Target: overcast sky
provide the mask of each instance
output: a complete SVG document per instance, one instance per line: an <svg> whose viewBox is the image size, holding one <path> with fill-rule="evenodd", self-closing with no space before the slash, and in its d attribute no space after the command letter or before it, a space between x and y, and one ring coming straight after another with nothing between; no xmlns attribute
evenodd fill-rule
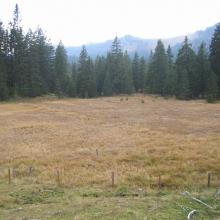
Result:
<svg viewBox="0 0 220 220"><path fill-rule="evenodd" d="M65 45L79 45L94 42L100 42L108 39L112 39L116 34L120 37L128 34L143 38L167 38L187 34L211 26L220 21L220 0L0 0L0 19L6 24L11 20L15 4L18 3L20 9L23 27L26 29L30 27L34 29L39 25L51 39L54 44L62 40Z"/></svg>

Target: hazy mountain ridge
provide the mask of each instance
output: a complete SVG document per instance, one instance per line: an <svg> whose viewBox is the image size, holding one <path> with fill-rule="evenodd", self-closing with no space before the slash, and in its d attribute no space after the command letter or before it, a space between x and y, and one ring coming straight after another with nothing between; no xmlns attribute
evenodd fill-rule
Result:
<svg viewBox="0 0 220 220"><path fill-rule="evenodd" d="M121 46L122 44L122 49L127 51L129 55L133 56L133 55L136 51L140 54L138 55L143 55L144 57L148 57L150 53L150 51L155 49L158 39L145 39L129 35L125 35L125 36L120 38ZM204 30L200 30L192 34L187 35L194 49L195 49L196 51L203 40L206 44L208 48L209 47L216 25L212 25L214 26L209 27ZM112 39L104 42L91 44L87 44L86 47L89 54L92 58L96 57L98 55L106 55L107 51L111 50ZM169 44L171 46L174 54L175 56L177 53L179 48L180 48L185 36L177 36L179 37L175 37L166 39L162 39L166 48ZM70 46L66 47L67 53L69 57L78 57L80 53L81 49L81 46L74 47Z"/></svg>

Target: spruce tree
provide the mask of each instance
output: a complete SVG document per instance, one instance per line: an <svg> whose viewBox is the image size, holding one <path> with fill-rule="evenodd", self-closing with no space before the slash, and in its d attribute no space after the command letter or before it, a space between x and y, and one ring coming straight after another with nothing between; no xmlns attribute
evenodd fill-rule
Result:
<svg viewBox="0 0 220 220"><path fill-rule="evenodd" d="M77 93L80 97L85 98L91 98L96 96L96 91L95 74L92 60L89 57L85 46L83 46L80 54L79 61L79 65L77 79Z"/></svg>
<svg viewBox="0 0 220 220"><path fill-rule="evenodd" d="M56 49L55 58L55 64L56 82L56 91L57 95L64 95L67 93L66 88L66 83L67 65L67 56L66 51L62 42L59 42L59 43Z"/></svg>
<svg viewBox="0 0 220 220"><path fill-rule="evenodd" d="M203 42L200 46L197 57L198 66L198 70L197 70L199 74L199 94L200 94L202 98L204 98L207 92L207 88L211 86L209 85L208 87L208 82L209 80L209 84L214 82L212 82L214 79L212 75L213 74L212 71L211 66L209 61L207 52L206 51L205 45ZM208 90L210 90L209 88Z"/></svg>
<svg viewBox="0 0 220 220"><path fill-rule="evenodd" d="M17 4L16 4L14 12L13 23L10 24L10 36L9 34L10 40L9 38L10 46L10 51L11 69L9 75L9 80L8 78L10 93L12 96L17 95L22 96L24 92L23 90L22 92L22 86L24 81L26 68L25 51L24 37L20 22L21 22L19 9Z"/></svg>
<svg viewBox="0 0 220 220"><path fill-rule="evenodd" d="M146 77L147 68L145 59L143 58L145 57L141 57L139 67L139 74L140 72L139 79L139 88L140 92L143 92L144 90L144 84Z"/></svg>
<svg viewBox="0 0 220 220"><path fill-rule="evenodd" d="M218 91L218 96L220 96L220 22L216 27L211 43L210 48L210 58L211 66L213 70L217 77L217 82L219 93Z"/></svg>
<svg viewBox="0 0 220 220"><path fill-rule="evenodd" d="M176 95L178 98L185 99L195 98L198 97L199 93L199 80L197 68L197 62L196 55L191 46L188 42L188 38L186 37L183 44L182 48L180 48L176 61L176 72L177 76L176 91Z"/></svg>
<svg viewBox="0 0 220 220"><path fill-rule="evenodd" d="M88 65L87 63L88 67L87 66L88 70L87 87L88 94L88 98L91 98L96 97L97 93L97 89L96 84L95 74L93 62L91 58L89 56L88 58Z"/></svg>
<svg viewBox="0 0 220 220"><path fill-rule="evenodd" d="M62 73L61 69L63 68L63 79L59 78L61 84L65 84L64 80L66 72L67 64L67 55L64 47L61 42L59 43L58 48L59 54L57 52L55 57L54 47L51 45L50 40L49 42L41 29L42 28L38 28L36 32L37 34L37 42L38 46L40 73L41 77L43 80L44 91L45 93L55 91L55 80L58 75ZM61 86L64 93L65 87L66 86L62 85ZM63 62L63 64L59 63L59 68L57 62ZM60 56L59 58L56 56ZM55 64L55 60L56 58L56 62Z"/></svg>
<svg viewBox="0 0 220 220"><path fill-rule="evenodd" d="M136 92L143 92L144 86L145 77L146 73L146 63L144 57L139 58L138 53L136 52L133 59L132 65L132 69L133 81L134 87Z"/></svg>
<svg viewBox="0 0 220 220"><path fill-rule="evenodd" d="M28 67L30 75L30 96L32 97L39 96L45 93L44 88L45 87L44 84L40 71L40 57L38 43L37 37L37 33L35 32L34 34L30 29L26 36L28 43L28 49L29 47L28 54Z"/></svg>
<svg viewBox="0 0 220 220"><path fill-rule="evenodd" d="M100 57L98 56L95 61L95 65L94 67L95 71L95 75L96 79L97 89L98 95L102 95L103 94L103 90L104 84L106 73L106 58L104 57Z"/></svg>
<svg viewBox="0 0 220 220"><path fill-rule="evenodd" d="M74 62L72 65L72 69L71 76L69 76L68 85L68 95L71 97L75 97L76 95L76 86L77 70L77 64Z"/></svg>
<svg viewBox="0 0 220 220"><path fill-rule="evenodd" d="M5 39L5 31L3 27L3 23L1 21L0 24L0 100L6 100L8 97L7 79L6 59L6 54L4 49Z"/></svg>
<svg viewBox="0 0 220 220"><path fill-rule="evenodd" d="M106 72L103 86L103 95L106 96L112 96L113 94L113 90L112 86L111 77L109 72Z"/></svg>
<svg viewBox="0 0 220 220"><path fill-rule="evenodd" d="M149 66L147 77L147 83L146 87L147 92L156 94L165 95L166 80L167 76L168 68L168 62L165 49L163 44L161 40L159 40L155 49L155 53L154 53L150 63Z"/></svg>
<svg viewBox="0 0 220 220"><path fill-rule="evenodd" d="M218 96L218 91L217 78L214 72L212 70L208 76L207 80L206 93L206 98L207 102L212 103L214 103L216 100Z"/></svg>
<svg viewBox="0 0 220 220"><path fill-rule="evenodd" d="M131 94L135 91L132 78L132 64L130 59L126 51L125 54L123 56L123 61L121 65L122 65L121 73L120 77L121 85L121 89L120 93L127 94Z"/></svg>
<svg viewBox="0 0 220 220"><path fill-rule="evenodd" d="M134 89L132 77L132 68L130 59L127 54L128 53L123 54L119 40L116 36L113 41L110 53L108 53L107 58L106 64L107 72L106 79L104 82L105 91L108 91L108 96L112 91L112 94L131 93L135 90ZM107 90L105 89L108 88Z"/></svg>
<svg viewBox="0 0 220 220"><path fill-rule="evenodd" d="M108 69L107 71L109 72L112 85L114 95L115 94L120 94L121 92L121 83L120 77L122 73L122 69L123 55L121 47L120 42L117 35L113 41L110 54L109 55Z"/></svg>
<svg viewBox="0 0 220 220"><path fill-rule="evenodd" d="M167 75L165 85L165 94L168 95L173 95L175 94L176 84L176 75L174 69L173 56L172 51L170 46L169 44L167 51L168 67Z"/></svg>
<svg viewBox="0 0 220 220"><path fill-rule="evenodd" d="M136 52L133 59L132 66L133 84L134 83L135 90L137 93L140 89L140 70L139 57L137 52Z"/></svg>

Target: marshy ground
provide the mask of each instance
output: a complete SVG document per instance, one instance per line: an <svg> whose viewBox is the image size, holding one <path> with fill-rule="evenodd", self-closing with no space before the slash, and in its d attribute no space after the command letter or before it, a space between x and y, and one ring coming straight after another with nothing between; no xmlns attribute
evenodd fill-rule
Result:
<svg viewBox="0 0 220 220"><path fill-rule="evenodd" d="M219 215L220 198L216 197L215 193L220 183L220 104L208 104L204 101L180 101L173 99L165 99L153 96L139 96L101 98L93 99L48 99L42 98L0 104L0 219L145 219L185 219L189 210L195 208L201 210L196 219L220 219ZM194 203L188 198L183 197L180 192L188 190L214 207L211 211ZM207 172L212 172L211 188L207 190ZM115 175L115 187L111 187L111 175L113 171ZM12 177L10 186L8 182L8 168L11 168ZM158 179L161 175L161 186L158 190ZM57 175L59 171L59 182Z"/></svg>

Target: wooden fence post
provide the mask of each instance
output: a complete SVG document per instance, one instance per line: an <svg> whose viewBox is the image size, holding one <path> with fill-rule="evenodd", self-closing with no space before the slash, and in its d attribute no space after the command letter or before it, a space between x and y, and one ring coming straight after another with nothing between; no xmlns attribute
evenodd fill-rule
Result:
<svg viewBox="0 0 220 220"><path fill-rule="evenodd" d="M33 167L31 165L29 168L29 175L31 175L33 170Z"/></svg>
<svg viewBox="0 0 220 220"><path fill-rule="evenodd" d="M57 185L60 186L60 173L58 169L56 173L57 175Z"/></svg>
<svg viewBox="0 0 220 220"><path fill-rule="evenodd" d="M115 176L113 171L111 176L112 180L112 187L116 186L115 185Z"/></svg>
<svg viewBox="0 0 220 220"><path fill-rule="evenodd" d="M11 170L12 169L8 168L8 184L11 184Z"/></svg>
<svg viewBox="0 0 220 220"><path fill-rule="evenodd" d="M211 181L212 173L210 172L208 172L208 189L211 185Z"/></svg>
<svg viewBox="0 0 220 220"><path fill-rule="evenodd" d="M158 182L158 187L160 190L161 186L161 175L159 175Z"/></svg>

